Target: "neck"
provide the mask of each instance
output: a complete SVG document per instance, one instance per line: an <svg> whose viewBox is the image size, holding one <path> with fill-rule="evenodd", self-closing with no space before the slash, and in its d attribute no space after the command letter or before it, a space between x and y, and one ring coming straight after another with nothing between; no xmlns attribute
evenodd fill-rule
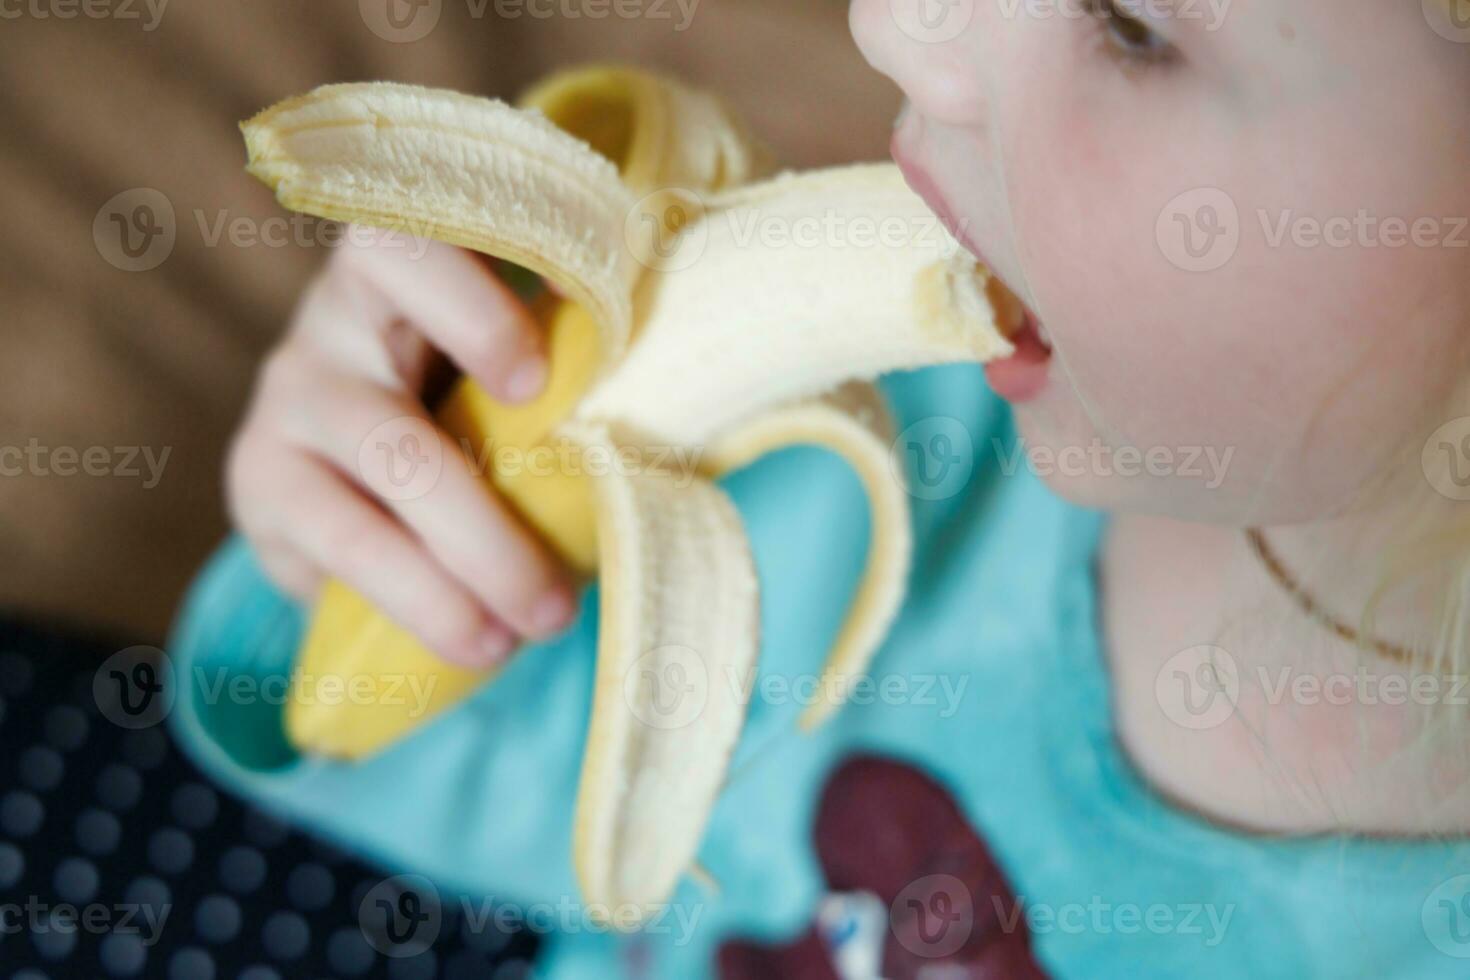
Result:
<svg viewBox="0 0 1470 980"><path fill-rule="evenodd" d="M1124 515L1111 528L1103 552L1104 633L1115 679L1120 738L1140 768L1167 794L1218 819L1260 830L1278 832L1353 831L1408 834L1470 829L1470 804L1454 792L1470 775L1449 737L1425 737L1427 724L1441 724L1470 691L1418 664L1398 664L1345 640L1307 614L1265 569L1240 530ZM1363 608L1380 583L1381 516L1264 531L1285 567L1334 617L1358 627ZM1424 638L1428 597L1433 589L1388 597L1373 625L1375 635L1390 643L1415 647Z"/></svg>

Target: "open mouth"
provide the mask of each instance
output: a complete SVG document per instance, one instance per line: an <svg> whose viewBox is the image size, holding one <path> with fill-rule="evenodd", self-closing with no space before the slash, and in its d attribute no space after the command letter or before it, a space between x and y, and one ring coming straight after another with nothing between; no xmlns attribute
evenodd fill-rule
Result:
<svg viewBox="0 0 1470 980"><path fill-rule="evenodd" d="M1046 383L1052 352L1051 342L1043 324L993 272L986 286L986 295L995 311L998 327L1016 349L1011 355L989 362L985 367L985 374L992 390L1006 401L1016 403L1028 400L1039 394Z"/></svg>
<svg viewBox="0 0 1470 980"><path fill-rule="evenodd" d="M892 155L910 186L925 202L955 238L991 274L985 286L986 296L995 312L998 327L1016 349L1010 356L989 362L984 369L992 391L1004 399L1014 404L1034 398L1046 385L1052 350L1050 338L1040 320L994 272L991 265L970 239L931 175L910 157L896 132L891 145Z"/></svg>

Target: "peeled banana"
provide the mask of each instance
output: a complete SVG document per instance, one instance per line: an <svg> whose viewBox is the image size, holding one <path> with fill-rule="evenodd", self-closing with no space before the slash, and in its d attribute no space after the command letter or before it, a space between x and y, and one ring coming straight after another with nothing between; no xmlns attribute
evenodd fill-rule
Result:
<svg viewBox="0 0 1470 980"><path fill-rule="evenodd" d="M861 675L903 601L911 546L907 498L889 466L890 419L871 378L884 371L1003 356L1011 351L1001 288L948 235L890 165L865 165L767 178L770 157L718 99L663 78L626 68L591 68L564 73L532 89L520 106L392 83L332 85L277 105L243 124L251 171L293 210L431 237L514 262L547 279L563 299L542 303L551 361L547 390L528 406L501 405L462 379L436 412L451 438L526 454L557 447L562 463L552 471L494 465L485 476L569 563L602 583L596 680L574 829L573 856L588 905L621 909L625 926L664 902L692 862L740 730L747 696L727 679L751 676L758 649L758 580L738 514L713 479L782 446L803 442L831 448L853 464L871 500L871 545L863 578L804 723L816 724L842 702L845 683ZM319 599L297 664L298 677L425 674L435 679L428 709L290 699L287 734L302 751L348 759L370 755L462 699L491 675L445 665L343 584L331 583ZM594 460L635 459L635 466L593 466Z"/></svg>

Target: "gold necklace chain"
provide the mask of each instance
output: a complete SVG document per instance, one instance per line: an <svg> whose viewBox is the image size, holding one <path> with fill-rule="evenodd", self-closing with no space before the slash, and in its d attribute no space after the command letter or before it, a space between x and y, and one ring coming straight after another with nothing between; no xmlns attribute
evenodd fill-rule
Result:
<svg viewBox="0 0 1470 980"><path fill-rule="evenodd" d="M1374 637L1363 637L1358 630L1332 615L1298 581L1287 569L1276 553L1267 542L1260 528L1248 528L1245 533L1253 551L1276 583L1291 596L1303 612L1342 639L1358 647L1371 650L1388 659L1407 666L1418 660L1416 654L1409 648Z"/></svg>

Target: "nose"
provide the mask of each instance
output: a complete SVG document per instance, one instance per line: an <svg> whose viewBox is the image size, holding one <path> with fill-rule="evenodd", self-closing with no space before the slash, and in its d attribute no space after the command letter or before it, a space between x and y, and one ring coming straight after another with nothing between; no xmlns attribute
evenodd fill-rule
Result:
<svg viewBox="0 0 1470 980"><path fill-rule="evenodd" d="M853 0L849 12L849 25L856 44L871 66L894 81L921 114L937 122L973 126L985 116L982 39L986 32L980 21L982 0Z"/></svg>

